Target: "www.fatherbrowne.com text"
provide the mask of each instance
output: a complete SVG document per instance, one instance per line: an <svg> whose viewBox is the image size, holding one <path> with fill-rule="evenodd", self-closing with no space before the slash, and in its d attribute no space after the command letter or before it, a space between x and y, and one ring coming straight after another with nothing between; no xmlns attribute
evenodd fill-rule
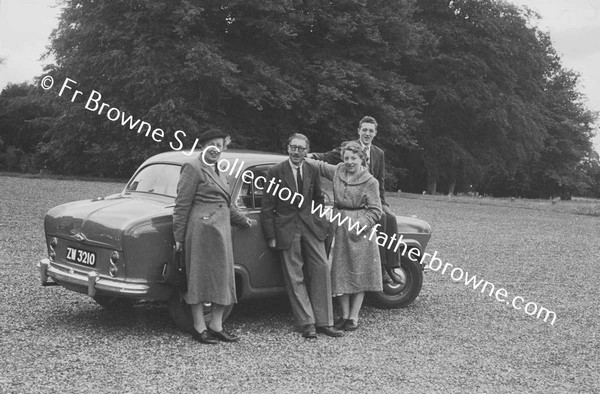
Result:
<svg viewBox="0 0 600 394"><path fill-rule="evenodd" d="M553 326L557 318L556 313L534 302L526 302L522 296L515 296L510 299L507 290L503 288L497 288L494 284L483 279L478 279L476 275L471 275L466 271L449 263L444 264L435 251L432 255L426 252L421 256L421 252L416 246L410 247L404 242L402 233L397 238L395 233L390 237L383 233L378 231L379 224L372 227L369 233L362 234L367 230L368 225L362 225L357 221L353 221L350 217L342 215L339 210L334 216L331 207L324 207L320 204L316 206L313 200L311 212L322 218L326 217L330 222L340 226L347 225L350 231L355 231L358 235L363 234L364 238L375 241L379 246L385 247L396 252L402 247L401 256L406 256L414 262L418 261L422 265L426 265L429 270L445 274L449 273L451 279L457 282L464 282L465 286L470 286L474 290L480 289L482 294L487 293L489 297L494 297L496 301L504 303L517 310L521 310L529 316L535 316L545 322L549 321ZM426 261L427 257L431 258L427 265Z"/></svg>

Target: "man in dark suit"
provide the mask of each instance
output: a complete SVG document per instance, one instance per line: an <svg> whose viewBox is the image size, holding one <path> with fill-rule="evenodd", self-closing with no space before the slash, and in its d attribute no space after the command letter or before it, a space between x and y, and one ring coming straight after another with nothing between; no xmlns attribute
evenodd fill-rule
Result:
<svg viewBox="0 0 600 394"><path fill-rule="evenodd" d="M289 159L271 167L267 173L267 184L278 185L278 190L288 189L292 192L300 194L303 198L282 198L293 193L266 192L263 196L261 211L261 220L264 234L270 247L280 250L283 274L292 310L297 322L302 327L302 335L306 338L316 338L317 332L334 337L343 336L342 332L333 327L333 315L330 270L326 255L324 241L327 236L328 222L311 213L312 200L316 206L325 202L321 189L320 175L318 169L304 161L309 148L308 138L301 134L293 134L288 141ZM306 264L309 286L305 282L303 268Z"/></svg>
<svg viewBox="0 0 600 394"><path fill-rule="evenodd" d="M381 200L383 210L383 214L379 222L381 230L389 237L398 232L396 217L385 200L385 189L384 185L385 175L385 154L383 150L372 144L374 139L377 134L377 122L373 117L365 116L360 120L358 130L359 139L357 141L363 148L367 156L365 164L372 175L378 180ZM405 284L405 276L402 270L398 269L400 265L398 254L391 249L384 246L380 246L380 253L383 268L384 281L389 283L392 279L395 283ZM330 164L339 164L342 160L339 147L331 151L323 153L313 153L309 156L314 159L324 161Z"/></svg>

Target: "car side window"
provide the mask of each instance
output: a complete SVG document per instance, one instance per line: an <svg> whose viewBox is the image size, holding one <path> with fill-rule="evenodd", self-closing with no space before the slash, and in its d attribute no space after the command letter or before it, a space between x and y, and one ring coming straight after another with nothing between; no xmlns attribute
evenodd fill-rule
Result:
<svg viewBox="0 0 600 394"><path fill-rule="evenodd" d="M262 198L264 193L264 189L266 181L267 168L263 167L256 167L247 169L253 174L252 181L247 183L243 181L238 198L238 206L242 206L251 209L260 208L262 203ZM250 180L249 176L247 179Z"/></svg>

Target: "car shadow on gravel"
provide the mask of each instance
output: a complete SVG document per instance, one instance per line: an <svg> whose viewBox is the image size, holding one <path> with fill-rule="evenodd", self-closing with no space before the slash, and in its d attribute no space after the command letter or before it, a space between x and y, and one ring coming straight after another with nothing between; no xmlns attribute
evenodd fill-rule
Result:
<svg viewBox="0 0 600 394"><path fill-rule="evenodd" d="M283 297L263 299L250 302L243 302L236 305L226 323L231 329L252 332L262 335L266 333L278 333L278 335L285 332L292 333L296 331L294 319L287 297Z"/></svg>
<svg viewBox="0 0 600 394"><path fill-rule="evenodd" d="M77 310L70 309L54 310L46 315L44 323L54 329L63 328L67 330L91 330L110 332L120 332L124 334L137 336L140 330L154 333L158 336L162 333L177 330L169 314L166 304L155 302L142 302L128 307L114 308L108 309L92 304L83 307Z"/></svg>
<svg viewBox="0 0 600 394"><path fill-rule="evenodd" d="M171 319L166 302L140 302L131 306L121 307L116 307L108 309L95 304L91 301L80 301L61 309L54 309L46 314L42 324L46 328L57 330L93 330L107 332L119 332L126 335L138 335L140 330L154 333L158 335L167 333L180 332ZM236 304L231 315L227 320L227 325L233 329L243 327L263 330L265 325L278 327L287 326L293 326L293 317L287 298L283 297Z"/></svg>
<svg viewBox="0 0 600 394"><path fill-rule="evenodd" d="M117 333L121 336L137 336L141 330L157 336L181 332L175 325L170 316L166 303L156 302L142 302L126 307L105 308L86 301L76 303L69 308L55 309L47 314L42 325L53 330L80 331L92 330L101 333ZM277 297L236 304L226 323L229 328L234 330L239 329L261 332L270 331L297 331L289 302L286 297ZM338 312L336 303L334 303L334 312Z"/></svg>
<svg viewBox="0 0 600 394"><path fill-rule="evenodd" d="M227 322L234 324L241 323L258 323L266 321L275 321L285 323L293 319L289 302L284 296L279 298L273 298L258 300L250 302L244 302L236 304Z"/></svg>

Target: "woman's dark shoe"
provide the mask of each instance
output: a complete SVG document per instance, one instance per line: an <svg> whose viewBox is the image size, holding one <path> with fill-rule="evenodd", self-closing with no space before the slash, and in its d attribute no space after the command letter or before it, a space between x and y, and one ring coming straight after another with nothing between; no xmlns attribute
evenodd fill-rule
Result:
<svg viewBox="0 0 600 394"><path fill-rule="evenodd" d="M344 324L343 329L346 331L354 331L358 329L358 324L355 320L351 319L347 319Z"/></svg>
<svg viewBox="0 0 600 394"><path fill-rule="evenodd" d="M347 319L346 319L342 317L338 319L334 322L334 323L333 327L339 330L342 330L345 324Z"/></svg>
<svg viewBox="0 0 600 394"><path fill-rule="evenodd" d="M229 333L224 330L223 330L219 332L212 330L209 326L208 331L212 337L224 342L237 342L239 341L239 337L238 337L234 334Z"/></svg>
<svg viewBox="0 0 600 394"><path fill-rule="evenodd" d="M217 344L218 342L216 338L212 336L210 332L207 330L202 331L201 333L194 329L192 335L193 339L202 343L209 344Z"/></svg>

